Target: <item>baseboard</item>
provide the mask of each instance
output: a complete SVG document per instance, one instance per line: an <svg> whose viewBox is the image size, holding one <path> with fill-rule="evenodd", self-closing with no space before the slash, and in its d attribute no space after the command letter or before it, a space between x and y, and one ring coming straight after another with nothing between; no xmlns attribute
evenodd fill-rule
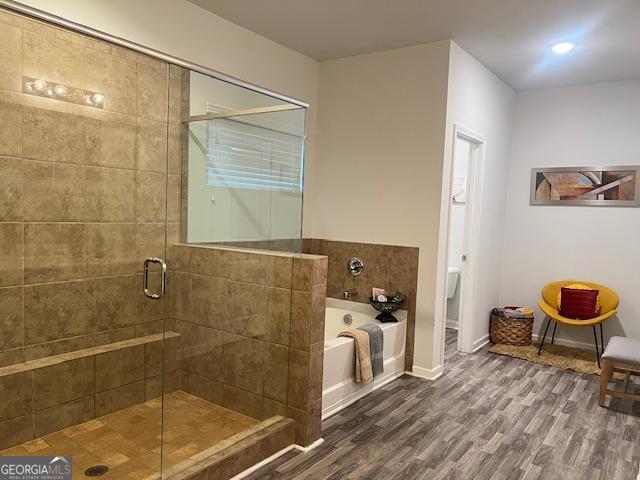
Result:
<svg viewBox="0 0 640 480"><path fill-rule="evenodd" d="M406 374L416 377L434 381L443 375L443 369L442 365L438 365L432 369L427 369L419 366L413 365L411 372L407 371Z"/></svg>
<svg viewBox="0 0 640 480"><path fill-rule="evenodd" d="M297 445L290 445L258 463L243 471L231 478L230 480L240 480L246 477L259 469L275 460L281 456L294 449L296 449Z"/></svg>
<svg viewBox="0 0 640 480"><path fill-rule="evenodd" d="M472 348L473 353L477 352L485 346L490 342L489 336L488 334L483 337L475 341L474 342Z"/></svg>
<svg viewBox="0 0 640 480"><path fill-rule="evenodd" d="M459 322L460 321L447 319L445 325L446 328L457 330L459 329Z"/></svg>
<svg viewBox="0 0 640 480"><path fill-rule="evenodd" d="M306 447L301 446L296 444L292 447L299 451L303 453L307 453L313 450L318 447L324 443L324 438L320 438L308 446Z"/></svg>
<svg viewBox="0 0 640 480"><path fill-rule="evenodd" d="M595 347L594 343L590 343L577 341L556 337L554 341L555 344L563 345L565 346L584 349L591 350L595 351ZM535 342L539 342L542 336L538 334L533 334L531 339ZM545 345L551 342L551 335L547 335L547 337L545 341Z"/></svg>
<svg viewBox="0 0 640 480"><path fill-rule="evenodd" d="M308 446L304 447L296 444L290 445L258 463L231 478L230 480L240 480L244 478L275 460L281 456L292 450L296 450L304 454L311 451L324 443L324 439L320 438Z"/></svg>

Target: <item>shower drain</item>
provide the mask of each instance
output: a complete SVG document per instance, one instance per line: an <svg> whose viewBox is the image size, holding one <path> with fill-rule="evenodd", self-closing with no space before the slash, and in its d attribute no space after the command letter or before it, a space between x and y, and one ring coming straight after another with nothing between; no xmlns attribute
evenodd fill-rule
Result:
<svg viewBox="0 0 640 480"><path fill-rule="evenodd" d="M108 472L109 468L108 466L104 465L95 465L90 467L85 470L85 475L91 477L99 476L103 475Z"/></svg>

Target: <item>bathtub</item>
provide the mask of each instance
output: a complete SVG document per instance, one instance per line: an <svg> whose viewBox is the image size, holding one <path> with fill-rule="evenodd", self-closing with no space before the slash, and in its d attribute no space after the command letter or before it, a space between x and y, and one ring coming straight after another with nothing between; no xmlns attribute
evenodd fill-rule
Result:
<svg viewBox="0 0 640 480"><path fill-rule="evenodd" d="M398 319L398 323L382 323L374 319L378 312L369 305L350 301L327 298L325 321L325 332L322 403L322 419L326 418L402 375L404 371L406 327L407 312L403 310L394 311L394 316ZM369 384L357 384L354 379L354 341L350 338L338 338L338 334L345 329L357 327L367 323L374 323L382 327L384 342L383 354L384 362L384 373L378 376ZM345 325L343 318L345 314L352 314L353 320L352 325Z"/></svg>

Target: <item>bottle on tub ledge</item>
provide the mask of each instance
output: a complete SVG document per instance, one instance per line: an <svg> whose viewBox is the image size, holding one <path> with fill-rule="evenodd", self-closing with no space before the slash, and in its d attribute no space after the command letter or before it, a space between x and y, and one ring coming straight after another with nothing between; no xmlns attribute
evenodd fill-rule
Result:
<svg viewBox="0 0 640 480"><path fill-rule="evenodd" d="M390 292L384 289L378 288L373 288L371 297L369 298L369 302L377 311L382 312L376 316L376 319L383 323L394 322L399 322L392 314L392 313L400 308L406 297L403 293L397 291L395 292Z"/></svg>

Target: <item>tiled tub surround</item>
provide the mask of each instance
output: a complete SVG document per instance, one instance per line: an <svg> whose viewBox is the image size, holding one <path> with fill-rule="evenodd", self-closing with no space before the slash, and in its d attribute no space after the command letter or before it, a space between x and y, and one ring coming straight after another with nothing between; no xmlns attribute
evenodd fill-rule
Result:
<svg viewBox="0 0 640 480"><path fill-rule="evenodd" d="M407 297L403 308L407 310L405 369L411 371L413 363L418 263L419 248L409 247L348 242L320 239L303 239L303 249L305 253L328 256L327 296L338 299L343 299L343 291L357 289L358 295L348 300L361 303L368 303L372 286L405 293ZM348 260L354 256L360 258L364 263L364 269L361 275L354 278L347 269ZM376 312L371 306L371 312Z"/></svg>
<svg viewBox="0 0 640 480"><path fill-rule="evenodd" d="M181 380L182 390L256 419L266 419L276 414L296 420L296 443L305 446L320 438L320 428L327 259L321 256L279 253L208 246L179 244L171 247L170 285L171 297L171 314L181 341Z"/></svg>

